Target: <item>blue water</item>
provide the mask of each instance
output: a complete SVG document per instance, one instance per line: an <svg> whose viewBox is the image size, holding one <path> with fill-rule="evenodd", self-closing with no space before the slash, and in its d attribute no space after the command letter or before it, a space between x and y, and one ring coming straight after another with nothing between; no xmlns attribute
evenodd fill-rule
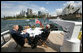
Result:
<svg viewBox="0 0 83 53"><path fill-rule="evenodd" d="M31 25L31 26L36 25L36 27L39 27L40 25L35 23L35 19L30 19L29 21L23 20L1 20L1 32L12 29L12 26L15 25L20 25L24 26ZM57 24L50 21L48 20L50 19L43 19L41 18L37 20L41 21L45 28L46 24L51 24L51 23L57 26L58 28L59 26L59 30L62 30L62 28Z"/></svg>
<svg viewBox="0 0 83 53"><path fill-rule="evenodd" d="M35 19L30 19L29 21L23 20L1 20L1 32L12 29L12 26L15 25L20 25L24 26L31 25L31 26L36 25L36 27L37 27L41 26L39 24L35 24ZM47 19L39 19L37 20L41 21L44 26L46 26L46 24L48 24L53 23Z"/></svg>

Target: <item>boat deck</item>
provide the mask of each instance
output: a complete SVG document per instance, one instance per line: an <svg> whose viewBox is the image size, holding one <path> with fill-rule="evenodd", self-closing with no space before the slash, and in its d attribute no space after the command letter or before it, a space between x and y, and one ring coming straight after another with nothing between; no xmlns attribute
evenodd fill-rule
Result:
<svg viewBox="0 0 83 53"><path fill-rule="evenodd" d="M23 48L21 52L60 52L60 45L61 47L63 43L64 35L61 33L59 33L55 32L57 33L51 32L48 38L48 42L46 43L48 47L47 48L43 46L37 46L37 48L33 49L31 49L31 46L26 43L25 46L26 44L27 48ZM2 52L19 52L20 46L19 46L15 49L16 44L14 40L11 38L6 44L2 46L1 51Z"/></svg>

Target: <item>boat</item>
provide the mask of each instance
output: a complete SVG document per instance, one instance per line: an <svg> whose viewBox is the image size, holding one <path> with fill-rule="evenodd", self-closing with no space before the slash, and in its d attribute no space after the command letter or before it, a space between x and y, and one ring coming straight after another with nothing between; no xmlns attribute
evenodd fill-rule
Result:
<svg viewBox="0 0 83 53"><path fill-rule="evenodd" d="M58 20L63 20L59 17L55 18Z"/></svg>
<svg viewBox="0 0 83 53"><path fill-rule="evenodd" d="M31 21L28 19L26 20L24 21Z"/></svg>
<svg viewBox="0 0 83 53"><path fill-rule="evenodd" d="M65 32L61 31L51 31L48 38L48 42L46 42L46 43L48 47L47 48L43 46L37 46L37 48L35 49L31 49L31 46L27 44L26 43L27 48L23 48L21 52L61 52L61 49L59 49L63 46L64 40L65 36L64 38ZM11 36L9 32L11 31L9 30L2 32L1 35L1 52L19 52L20 45L19 47L15 49L16 43ZM82 46L81 45L80 49L81 47L80 52L82 52ZM60 22L60 19L59 21ZM78 23L77 22L77 24L78 24ZM80 24L79 23L79 25L80 25ZM64 26L64 25L63 24L63 26ZM77 25L76 24L76 26L77 26ZM58 22L58 21L57 21L57 22ZM59 23L59 24L60 24L60 23Z"/></svg>

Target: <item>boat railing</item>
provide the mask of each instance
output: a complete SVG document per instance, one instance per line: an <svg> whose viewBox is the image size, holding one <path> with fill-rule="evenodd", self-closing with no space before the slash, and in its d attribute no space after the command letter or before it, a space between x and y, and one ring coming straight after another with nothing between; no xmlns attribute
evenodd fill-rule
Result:
<svg viewBox="0 0 83 53"><path fill-rule="evenodd" d="M9 34L9 30L2 32L1 35L1 47L11 39L11 36Z"/></svg>

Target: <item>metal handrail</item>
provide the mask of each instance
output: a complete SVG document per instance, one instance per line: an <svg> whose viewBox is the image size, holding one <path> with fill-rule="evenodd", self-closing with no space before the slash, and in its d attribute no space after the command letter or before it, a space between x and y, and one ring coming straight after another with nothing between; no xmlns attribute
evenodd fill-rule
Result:
<svg viewBox="0 0 83 53"><path fill-rule="evenodd" d="M3 40L3 43L1 43L1 48L5 43L9 42L5 40L4 35L9 33L9 30L8 30L3 32L2 31L1 36Z"/></svg>
<svg viewBox="0 0 83 53"><path fill-rule="evenodd" d="M10 31L8 30L3 32L2 31L1 36L2 36Z"/></svg>

